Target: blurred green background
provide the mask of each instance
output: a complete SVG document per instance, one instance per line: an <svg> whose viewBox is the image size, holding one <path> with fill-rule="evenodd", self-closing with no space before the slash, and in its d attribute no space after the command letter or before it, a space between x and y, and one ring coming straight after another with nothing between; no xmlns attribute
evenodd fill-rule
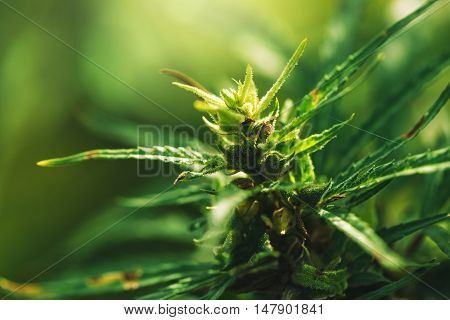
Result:
<svg viewBox="0 0 450 320"><path fill-rule="evenodd" d="M43 0L38 2L5 0L9 4L49 32L44 31L0 1L0 275L20 281L26 280L106 228L99 216L106 210L121 216L122 211L114 208L116 197L136 194L138 190L149 192L160 190L171 183L172 178L138 178L135 161L115 162L93 162L65 168L47 169L36 167L36 161L95 148L122 147L132 144L137 124L180 124L180 120L195 125L200 123L200 114L192 108L192 96L170 85L171 79L157 73L163 67L178 69L190 75L213 91L232 84L231 78L241 79L247 63L254 65L257 83L264 90L270 85L300 40L307 37L309 44L300 65L280 96L297 100L312 88L321 75L390 24L418 7L423 1L411 0L373 0L369 1L319 0L315 1L283 0L278 1L258 0L203 0L67 1ZM376 71L354 92L342 101L339 111L333 111L333 116L340 119L355 111L354 125L359 126L370 111L379 106L380 97L391 93L415 71L448 51L449 10L448 6L434 13L384 48L385 59ZM423 200L424 176L397 181L375 203L376 210L384 213L382 223L388 225L420 212ZM442 74L385 127L375 133L387 137L393 137L407 130L434 100L448 81L447 71ZM414 141L402 149L403 153L422 151L448 143L448 110L443 110L436 120ZM317 160L320 174L334 173L344 165L341 161L352 135L366 133L348 127L341 142L337 140ZM172 244L181 250L168 252L159 242L144 248L163 257L191 250L191 245ZM183 232L190 213L177 215L172 210L175 232L189 244L190 236ZM103 130L109 121L119 121L124 129L109 137ZM84 224L97 217L98 221L85 235L73 237ZM366 147L354 159L379 143L378 138L371 135ZM82 256L94 243L103 241L100 237L74 254ZM317 122L317 128L334 122L325 116ZM163 220L150 228L169 228ZM133 250L118 244L109 250ZM176 118L158 108L154 102L173 113Z"/></svg>

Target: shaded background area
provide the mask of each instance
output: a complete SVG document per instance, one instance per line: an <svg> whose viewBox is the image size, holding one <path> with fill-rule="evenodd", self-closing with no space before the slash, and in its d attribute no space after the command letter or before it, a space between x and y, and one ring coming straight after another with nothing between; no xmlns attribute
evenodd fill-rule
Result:
<svg viewBox="0 0 450 320"><path fill-rule="evenodd" d="M85 163L74 167L47 169L35 167L36 161L90 149L133 145L137 124L176 125L182 122L194 125L200 124L200 114L192 108L192 96L170 85L171 79L157 73L163 67L178 69L190 75L213 91L231 85L231 78L241 79L247 63L254 65L257 83L263 91L269 87L300 40L307 36L309 43L302 61L279 98L297 100L313 87L322 74L366 42L385 27L418 7L423 1L410 0L342 1L335 0L305 1L231 0L211 1L151 0L127 1L42 1L36 2L7 0L9 4L47 30L43 31L0 2L0 274L19 281L27 280L105 228L104 212L119 218L131 210L115 206L117 197L160 191L171 183L171 178L138 178L135 161ZM355 112L354 126L361 125L370 111L380 107L389 108L389 96L418 69L448 53L449 10L448 6L434 13L384 48L385 59L369 79L341 102L339 107L317 120L313 130L319 130ZM196 214L184 209L169 208L163 212L146 209L139 213L139 219L131 220L85 246L64 263L67 268L75 268L84 257L88 260L105 261L110 253L121 249L126 254L149 252L155 261L187 257L193 247L187 227ZM398 181L360 211L372 220L376 212L381 226L416 217L425 210L423 190L427 178L417 177ZM375 133L384 137L394 137L410 128L447 83L449 72L445 71L415 99ZM319 174L333 174L347 164L343 162L353 134L368 134L350 127L316 159ZM448 110L444 109L434 122L418 137L402 150L403 154L431 149L448 144ZM364 146L346 160L355 160L383 141L371 134ZM106 134L109 122L120 124L121 131L115 131L113 136ZM179 242L164 242L164 233L179 234ZM120 240L130 236L126 245Z"/></svg>

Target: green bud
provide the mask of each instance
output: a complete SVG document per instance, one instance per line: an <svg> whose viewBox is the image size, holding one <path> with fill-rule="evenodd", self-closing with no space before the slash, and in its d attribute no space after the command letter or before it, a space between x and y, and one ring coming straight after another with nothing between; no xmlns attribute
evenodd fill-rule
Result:
<svg viewBox="0 0 450 320"><path fill-rule="evenodd" d="M247 142L241 145L234 145L229 147L225 149L225 155L227 166L228 168L237 170L252 174L258 173L260 167L261 151L256 145L252 143Z"/></svg>
<svg viewBox="0 0 450 320"><path fill-rule="evenodd" d="M271 179L272 179L279 177L284 171L286 166L286 159L281 155L276 153L272 153L267 155L263 161L261 168L261 175L266 178Z"/></svg>
<svg viewBox="0 0 450 320"><path fill-rule="evenodd" d="M274 129L274 127L268 122L263 122L257 130L258 130L257 140L257 144L266 142L267 138L273 133Z"/></svg>

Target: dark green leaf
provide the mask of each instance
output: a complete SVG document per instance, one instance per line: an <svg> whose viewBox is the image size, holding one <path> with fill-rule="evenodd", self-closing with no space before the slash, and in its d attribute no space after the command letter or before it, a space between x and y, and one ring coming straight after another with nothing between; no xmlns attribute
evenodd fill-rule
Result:
<svg viewBox="0 0 450 320"><path fill-rule="evenodd" d="M201 298L204 300L216 300L220 298L228 287L232 285L235 280L236 280L235 277L229 277L224 280L213 287L211 287L207 294L206 294Z"/></svg>
<svg viewBox="0 0 450 320"><path fill-rule="evenodd" d="M304 264L297 267L292 277L292 281L296 284L308 288L328 292L332 296L336 295L344 291L347 287L348 274L346 269L331 270L327 271L322 271L317 269L313 266L308 264Z"/></svg>
<svg viewBox="0 0 450 320"><path fill-rule="evenodd" d="M384 266L389 269L400 270L409 265L410 264L392 250L376 233L368 224L360 219L355 215L351 213L343 214L335 214L331 212L323 210L318 211L319 215L345 234L356 243L365 251L379 261Z"/></svg>
<svg viewBox="0 0 450 320"><path fill-rule="evenodd" d="M364 294L356 299L360 300L379 299L383 297L387 296L399 290L413 282L417 281L417 279L424 275L427 269L420 269L413 274L409 274L405 276L396 282L390 283L378 289L371 292Z"/></svg>
<svg viewBox="0 0 450 320"><path fill-rule="evenodd" d="M435 225L426 229L425 234L432 239L441 250L444 253L449 257L450 253L450 235L447 229L444 228L438 225Z"/></svg>
<svg viewBox="0 0 450 320"><path fill-rule="evenodd" d="M370 286L376 284L383 283L387 283L392 282L386 278L381 272L373 271L365 271L363 272L355 273L350 276L349 283L349 287L353 287Z"/></svg>
<svg viewBox="0 0 450 320"><path fill-rule="evenodd" d="M197 263L187 264L176 263L171 265L149 266L142 268L136 268L132 270L122 271L114 271L100 274L94 276L80 275L71 276L67 275L62 279L49 282L25 284L24 285L0 278L0 288L20 298L47 299L60 299L74 297L86 297L104 294L111 294L124 292L157 285L163 285L187 277L197 275L202 275L213 267L211 264L201 264Z"/></svg>
<svg viewBox="0 0 450 320"><path fill-rule="evenodd" d="M169 205L180 205L190 203L200 202L204 200L211 200L212 196L208 191L210 188L210 186L206 184L199 184L195 185L186 185L182 187L177 187L162 194L156 197L157 194L150 194L150 195L133 198L127 198L120 200L120 204L127 207L155 207ZM149 199L153 199L150 202Z"/></svg>
<svg viewBox="0 0 450 320"><path fill-rule="evenodd" d="M416 220L406 223L398 225L388 228L380 229L378 232L379 236L384 239L387 243L392 243L401 239L415 232L425 228L436 223L443 221L449 218L449 214L445 213L440 214Z"/></svg>

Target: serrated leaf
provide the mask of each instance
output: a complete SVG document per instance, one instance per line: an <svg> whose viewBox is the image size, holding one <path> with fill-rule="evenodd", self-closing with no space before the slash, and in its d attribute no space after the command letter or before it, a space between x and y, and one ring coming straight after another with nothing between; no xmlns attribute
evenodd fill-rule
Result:
<svg viewBox="0 0 450 320"><path fill-rule="evenodd" d="M377 132L385 125L408 104L421 93L423 88L427 86L436 79L437 76L443 72L448 67L450 60L450 56L448 52L431 64L422 69L418 72L408 81L403 84L403 86L388 98L382 100L372 113L360 127L365 130L371 132ZM345 156L342 162L346 165L366 143L371 139L371 135L365 135L357 133L349 138L352 144L352 148L346 152Z"/></svg>
<svg viewBox="0 0 450 320"><path fill-rule="evenodd" d="M169 146L155 146L150 148L146 148L142 147L129 149L101 149L84 152L66 157L41 161L37 163L39 166L48 167L56 167L93 159L104 159L108 160L127 159L150 160L157 160L168 163L171 163L183 166L191 166L195 164L206 165L216 162L221 162L220 156L202 153L193 150L189 148L179 147L177 148Z"/></svg>
<svg viewBox="0 0 450 320"><path fill-rule="evenodd" d="M93 297L97 295L114 294L135 290L157 285L162 285L176 281L189 276L197 276L202 275L214 266L210 264L201 264L197 263L187 264L182 264L179 263L156 266L141 267L124 271L112 271L92 276L86 275L76 275L72 277L68 274L63 279L39 283L23 284L13 282L4 278L0 278L0 288L6 291L14 297L38 299L59 299L75 297Z"/></svg>
<svg viewBox="0 0 450 320"><path fill-rule="evenodd" d="M268 91L261 99L258 104L256 108L258 112L261 112L268 107L271 101L272 101L276 94L287 79L294 68L298 62L305 48L307 43L305 38L299 45L280 75L276 81L273 85Z"/></svg>
<svg viewBox="0 0 450 320"><path fill-rule="evenodd" d="M450 217L448 213L444 213L416 220L398 225L388 228L379 229L378 234L388 243L392 243L401 239L415 232L425 228L436 223L446 220Z"/></svg>
<svg viewBox="0 0 450 320"><path fill-rule="evenodd" d="M448 213L443 213L429 217L415 220L413 221L401 224L388 228L384 228L377 230L379 237L383 239L387 244L391 244L404 238L405 237L439 222L443 221L449 217ZM352 254L355 258L354 264L362 267L366 266L370 264L370 260L367 256L362 254L361 250L358 247L356 250L352 250Z"/></svg>
<svg viewBox="0 0 450 320"><path fill-rule="evenodd" d="M174 184L176 184L182 181L185 181L194 179L206 176L214 173L225 168L225 164L220 162L215 163L214 162L210 163L204 167L199 171L184 171L178 175L174 182Z"/></svg>
<svg viewBox="0 0 450 320"><path fill-rule="evenodd" d="M409 264L406 261L391 249L377 234L368 224L352 213L342 214L337 214L324 210L320 210L317 214L329 222L339 230L345 234L356 243L365 251L379 261L384 267L395 270L401 270Z"/></svg>
<svg viewBox="0 0 450 320"><path fill-rule="evenodd" d="M322 149L329 142L336 137L336 133L353 118L353 114L348 120L341 122L326 130L325 130L319 134L314 134L296 143L293 149L297 157L301 157L307 154L310 154L317 151Z"/></svg>
<svg viewBox="0 0 450 320"><path fill-rule="evenodd" d="M392 180L387 180L373 187L366 190L360 191L362 192L357 192L350 197L345 203L345 207L351 208L365 202L366 201L375 195L387 186L391 181Z"/></svg>
<svg viewBox="0 0 450 320"><path fill-rule="evenodd" d="M286 129L282 130L287 130L298 127L315 116L321 111L349 93L357 87L375 68L382 59L381 55L369 66L358 75L359 66L352 70L349 74L344 76L340 79L331 85L322 92L315 88L301 100L300 104L296 107L297 117L287 124Z"/></svg>
<svg viewBox="0 0 450 320"><path fill-rule="evenodd" d="M384 276L381 272L371 271L364 271L366 272L362 272L356 273L351 275L349 281L349 287L353 287L370 286L375 284L384 283L390 283L391 281Z"/></svg>
<svg viewBox="0 0 450 320"><path fill-rule="evenodd" d="M415 20L430 10L432 6L441 1L439 0L428 1L416 10L400 20L396 22L378 35L365 46L349 56L345 62L339 65L330 73L326 75L321 79L316 87L316 94L324 95L324 93L336 80L348 75L353 70L363 64L384 45L398 34L406 29Z"/></svg>
<svg viewBox="0 0 450 320"><path fill-rule="evenodd" d="M211 93L203 90L197 87L181 83L175 82L173 82L173 86L174 85L181 88L193 93L204 100L206 102L210 103L219 107L226 107L225 103L222 99Z"/></svg>
<svg viewBox="0 0 450 320"><path fill-rule="evenodd" d="M334 70L323 77L312 91L305 96L297 107L297 117L282 130L282 135L301 125L315 115L331 102L341 97L351 90L346 90L345 88L350 79L368 60L372 56L383 46L401 32L403 32L413 21L422 16L431 9L431 7L441 0L431 0L404 18L398 21L382 32L365 46L349 56L345 62L337 66Z"/></svg>
<svg viewBox="0 0 450 320"><path fill-rule="evenodd" d="M446 85L446 87L432 106L421 118L411 130L397 138L387 143L377 150L350 166L335 179L337 185L346 180L351 180L362 171L366 170L371 166L387 157L387 156L407 142L412 139L431 122L447 102L450 94L450 87ZM335 189L333 187L330 192Z"/></svg>
<svg viewBox="0 0 450 320"><path fill-rule="evenodd" d="M245 103L248 99L253 105L254 101L253 98L256 94L256 92L252 92L252 90L255 90L255 86L253 82L253 70L251 66L247 65L246 69L246 73L243 85L240 88L240 89L238 93L240 100L241 103Z"/></svg>
<svg viewBox="0 0 450 320"><path fill-rule="evenodd" d="M299 159L297 162L298 169L300 172L300 177L296 178L301 184L312 183L315 181L315 175L314 166L310 155L308 154Z"/></svg>
<svg viewBox="0 0 450 320"><path fill-rule="evenodd" d="M203 112L212 113L218 112L220 109L219 107L213 104L206 102L202 100L196 100L194 103L194 108L199 111Z"/></svg>
<svg viewBox="0 0 450 320"><path fill-rule="evenodd" d="M294 272L292 276L292 280L294 284L302 286L308 288L316 290L324 291L330 294L330 296L333 296L343 292L347 287L348 274L346 269L331 270L325 271L319 270L313 266L308 264L304 264L297 267Z"/></svg>
<svg viewBox="0 0 450 320"><path fill-rule="evenodd" d="M360 190L371 188L379 184L397 177L421 174L427 174L450 169L450 148L444 148L433 151L411 156L399 161L394 161L381 165L370 168L365 171L361 170L359 174L354 176L340 184L333 187L328 191L326 197L331 198L337 195L348 195Z"/></svg>

